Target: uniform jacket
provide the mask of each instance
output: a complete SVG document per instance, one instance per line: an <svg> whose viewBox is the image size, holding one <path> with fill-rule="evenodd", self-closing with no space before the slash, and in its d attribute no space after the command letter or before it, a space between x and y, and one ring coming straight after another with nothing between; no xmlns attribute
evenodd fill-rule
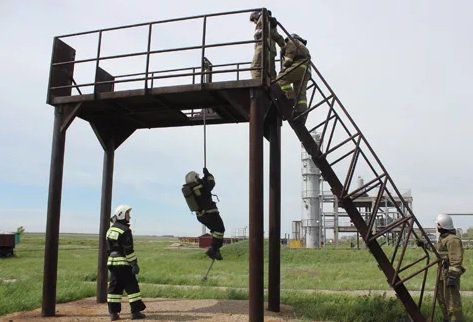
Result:
<svg viewBox="0 0 473 322"><path fill-rule="evenodd" d="M463 255L464 251L461 239L455 234L450 232L447 232L440 235L439 239L436 245L437 250L439 254L442 258L444 263L444 271L442 275L448 275L456 277L459 277L465 270L462 265L463 259Z"/></svg>
<svg viewBox="0 0 473 322"><path fill-rule="evenodd" d="M134 252L132 232L131 231L128 224L124 221L121 220L114 223L108 230L106 235L107 243L107 247L108 259L107 264L108 266L129 265L133 262L137 262L137 258Z"/></svg>
<svg viewBox="0 0 473 322"><path fill-rule="evenodd" d="M198 194L197 198L198 198L199 209L198 213L202 214L202 213L217 209L216 203L212 200L212 196L211 192L215 186L215 181L213 175L209 173L204 174L203 178L199 180L199 184L194 190L198 187Z"/></svg>
<svg viewBox="0 0 473 322"><path fill-rule="evenodd" d="M289 39L286 44L282 51L284 56L284 62L283 64L284 68L288 68L294 64L300 63L302 61L306 60L310 60L311 57L308 49L303 43L296 39L293 40Z"/></svg>
<svg viewBox="0 0 473 322"><path fill-rule="evenodd" d="M283 48L285 45L284 37L283 37L278 33L277 28L277 22L276 18L272 17L269 17L270 31L270 41L269 45L270 49L270 52L273 57L275 57L277 52L276 49L276 45L274 44L278 44L280 48ZM255 32L254 36L255 40L260 40L263 32L263 15L260 15L255 27Z"/></svg>

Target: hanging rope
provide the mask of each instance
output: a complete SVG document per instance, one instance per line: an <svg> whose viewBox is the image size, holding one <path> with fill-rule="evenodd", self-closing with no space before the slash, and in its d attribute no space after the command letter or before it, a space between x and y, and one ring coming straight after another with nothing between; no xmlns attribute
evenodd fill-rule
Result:
<svg viewBox="0 0 473 322"><path fill-rule="evenodd" d="M204 168L206 168L206 108L204 108L203 111L203 117L204 133Z"/></svg>

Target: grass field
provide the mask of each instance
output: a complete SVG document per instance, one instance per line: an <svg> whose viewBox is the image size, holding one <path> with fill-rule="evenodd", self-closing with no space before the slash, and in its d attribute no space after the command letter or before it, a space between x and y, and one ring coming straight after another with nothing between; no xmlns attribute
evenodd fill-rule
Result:
<svg viewBox="0 0 473 322"><path fill-rule="evenodd" d="M390 290L384 276L367 250L337 249L328 250L290 249L283 247L281 251L281 303L294 306L297 317L303 320L359 321L405 321L406 316L402 305L396 298L383 295L383 290ZM245 241L222 247L224 260L215 264L206 283L201 282L210 262L205 256L202 249L176 246L177 238L139 237L135 238L135 250L138 256L141 269L139 279L143 297L191 298L248 299L248 245ZM44 247L44 234L25 234L16 249L16 256L0 260L0 315L41 307ZM58 272L57 299L60 303L95 295L98 242L98 237L93 235L62 234L60 238ZM464 265L468 271L462 278L462 291L473 291L473 278L470 272L473 261L471 250L466 250ZM467 321L473 321L473 298L463 296L463 306ZM427 288L433 291L434 283L433 274L429 277ZM428 310L430 298L426 298L424 308ZM265 254L265 273L267 273L267 254ZM414 279L413 284L421 283ZM357 292L370 290L373 292Z"/></svg>

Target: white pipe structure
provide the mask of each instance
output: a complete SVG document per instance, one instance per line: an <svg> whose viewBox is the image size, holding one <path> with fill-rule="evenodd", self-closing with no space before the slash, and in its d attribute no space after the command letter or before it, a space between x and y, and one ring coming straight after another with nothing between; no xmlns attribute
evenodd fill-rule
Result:
<svg viewBox="0 0 473 322"><path fill-rule="evenodd" d="M305 248L321 248L323 239L322 230L323 225L321 216L320 197L320 192L321 172L315 165L310 156L302 146L301 160L302 158L302 222L302 234L301 238L305 238ZM320 135L316 133L312 133L311 135L318 144L320 143Z"/></svg>

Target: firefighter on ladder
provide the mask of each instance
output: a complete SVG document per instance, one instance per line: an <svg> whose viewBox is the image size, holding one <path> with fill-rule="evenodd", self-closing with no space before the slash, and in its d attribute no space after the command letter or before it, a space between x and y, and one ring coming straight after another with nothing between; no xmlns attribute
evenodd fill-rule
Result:
<svg viewBox="0 0 473 322"><path fill-rule="evenodd" d="M139 272L139 268L133 246L133 239L131 230L129 227L130 215L132 208L127 205L121 205L116 208L111 220L112 225L108 230L106 236L108 257L107 266L110 272L110 278L107 299L109 313L112 321L120 319L119 314L121 310L121 299L124 291L126 291L132 315L132 319L143 319L145 316L142 312L146 307L142 300L140 290L136 276Z"/></svg>
<svg viewBox="0 0 473 322"><path fill-rule="evenodd" d="M283 68L277 76L277 83L290 101L294 108L294 115L296 116L307 110L307 103L306 90L307 84L311 77L310 66L310 53L306 46L307 41L295 33L290 35L292 36L285 39L286 45L282 48L283 62ZM302 119L303 123L305 123L306 115Z"/></svg>
<svg viewBox="0 0 473 322"><path fill-rule="evenodd" d="M183 186L182 191L190 210L195 212L198 221L206 226L210 230L212 237L211 247L207 249L206 254L210 259L217 260L222 260L223 258L220 252L221 246L222 248L225 229L223 221L215 202L213 201L211 192L215 185L214 177L204 166L203 171L204 177L200 178L198 173L191 171L186 174L185 179L185 183Z"/></svg>

